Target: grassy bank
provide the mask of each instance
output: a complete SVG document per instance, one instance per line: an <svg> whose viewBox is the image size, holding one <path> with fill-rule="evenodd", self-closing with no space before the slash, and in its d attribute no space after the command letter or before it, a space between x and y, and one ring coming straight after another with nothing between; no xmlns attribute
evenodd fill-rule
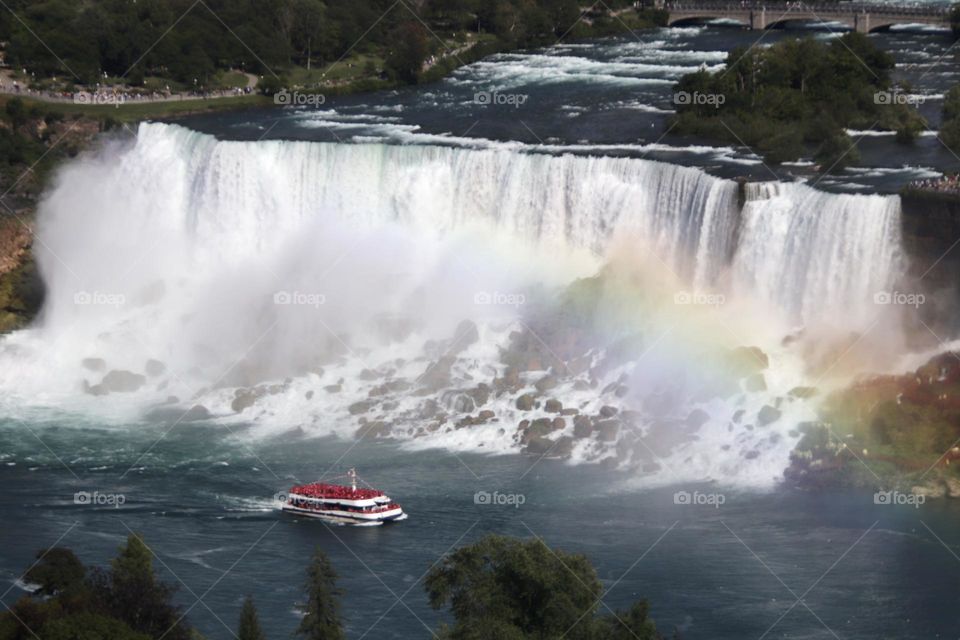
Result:
<svg viewBox="0 0 960 640"><path fill-rule="evenodd" d="M162 118L189 114L268 106L273 104L273 99L262 95L244 95L246 96L174 101L152 102L129 102L119 105L99 105L52 102L26 96L19 98L28 109L39 109L45 112L55 112L67 116L84 117L94 119L107 119L123 123ZM0 101L0 108L4 108L14 96L1 96Z"/></svg>

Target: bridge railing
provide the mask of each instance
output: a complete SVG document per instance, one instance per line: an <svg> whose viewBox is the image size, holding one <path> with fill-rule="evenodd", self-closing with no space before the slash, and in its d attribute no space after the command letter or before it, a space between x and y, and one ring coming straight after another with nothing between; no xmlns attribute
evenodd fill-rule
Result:
<svg viewBox="0 0 960 640"><path fill-rule="evenodd" d="M832 3L828 4L795 2L765 2L747 1L739 2L700 0L687 1L677 0L665 2L665 9L676 12L705 11L730 13L746 11L766 11L784 13L843 14L847 15L868 13L873 14L931 17L946 16L950 11L950 7L925 7L884 5L860 3Z"/></svg>

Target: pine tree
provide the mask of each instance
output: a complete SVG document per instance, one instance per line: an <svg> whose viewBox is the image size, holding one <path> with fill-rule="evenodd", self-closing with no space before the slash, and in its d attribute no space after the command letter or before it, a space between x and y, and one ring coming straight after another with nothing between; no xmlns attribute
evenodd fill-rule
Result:
<svg viewBox="0 0 960 640"><path fill-rule="evenodd" d="M154 570L152 553L139 535L131 534L117 557L111 563L110 573L97 572L91 581L105 609L113 616L125 622L135 631L155 637L163 636L165 640L187 640L190 636L190 628L179 608L172 604L172 597L177 589L158 580Z"/></svg>
<svg viewBox="0 0 960 640"><path fill-rule="evenodd" d="M307 571L306 589L307 593L307 603L299 607L305 615L296 633L309 640L343 640L345 636L340 618L338 597L341 592L336 586L337 575L326 555L318 548Z"/></svg>
<svg viewBox="0 0 960 640"><path fill-rule="evenodd" d="M247 596L244 602L241 612L238 632L237 636L239 640L265 640L265 636L261 628L254 603L251 596Z"/></svg>

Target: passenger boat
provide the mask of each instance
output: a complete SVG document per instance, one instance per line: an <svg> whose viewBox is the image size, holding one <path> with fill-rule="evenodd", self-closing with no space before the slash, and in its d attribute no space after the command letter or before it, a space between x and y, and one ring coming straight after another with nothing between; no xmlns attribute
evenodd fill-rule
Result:
<svg viewBox="0 0 960 640"><path fill-rule="evenodd" d="M349 485L318 483L293 486L285 496L281 509L286 512L302 516L321 519L329 522L359 526L378 526L385 523L405 520L407 516L399 505L381 491L370 488L358 488L357 483L358 478L355 469L350 469L346 476L351 481Z"/></svg>

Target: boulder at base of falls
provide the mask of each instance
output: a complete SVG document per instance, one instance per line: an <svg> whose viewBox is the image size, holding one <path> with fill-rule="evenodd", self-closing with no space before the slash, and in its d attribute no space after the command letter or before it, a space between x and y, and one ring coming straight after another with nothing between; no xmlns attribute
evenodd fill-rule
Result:
<svg viewBox="0 0 960 640"><path fill-rule="evenodd" d="M257 387L252 389L236 389L235 396L231 403L231 408L235 413L239 413L252 406L264 393L262 388Z"/></svg>
<svg viewBox="0 0 960 640"><path fill-rule="evenodd" d="M148 411L145 416L147 420L154 422L165 422L173 424L177 424L196 421L206 420L212 417L208 409L202 405L195 405L185 412L181 407L174 406L167 402Z"/></svg>
<svg viewBox="0 0 960 640"><path fill-rule="evenodd" d="M568 458L572 453L574 441L570 436L561 436L555 443L550 451L550 456L560 458Z"/></svg>
<svg viewBox="0 0 960 640"><path fill-rule="evenodd" d="M523 452L529 454L543 456L548 456L552 458L569 458L572 452L574 442L573 438L566 436L561 437L555 441L541 435L536 435L531 437L523 443Z"/></svg>
<svg viewBox="0 0 960 640"><path fill-rule="evenodd" d="M766 426L775 422L781 417L782 413L781 411L770 405L764 405L758 413L757 420L758 426Z"/></svg>
<svg viewBox="0 0 960 640"><path fill-rule="evenodd" d="M474 400L476 407L480 407L487 403L492 392L492 388L488 384L481 382L475 388L464 390L464 393Z"/></svg>
<svg viewBox="0 0 960 640"><path fill-rule="evenodd" d="M611 442L615 441L620 430L620 423L616 420L604 420L596 423L596 427L598 431L598 440L605 442Z"/></svg>
<svg viewBox="0 0 960 640"><path fill-rule="evenodd" d="M789 396L799 399L808 399L817 395L818 391L816 387L799 386L792 389L788 392Z"/></svg>
<svg viewBox="0 0 960 640"><path fill-rule="evenodd" d="M430 364L419 379L425 393L429 393L438 391L450 385L451 370L456 361L455 357L451 355L445 355L435 362Z"/></svg>
<svg viewBox="0 0 960 640"><path fill-rule="evenodd" d="M398 393L410 390L411 384L402 379L394 379L373 387L369 390L368 395L370 397L374 397L386 395L392 393Z"/></svg>
<svg viewBox="0 0 960 640"><path fill-rule="evenodd" d="M188 411L183 414L182 419L183 422L189 422L209 419L211 415L210 411L202 405L197 404L191 407Z"/></svg>
<svg viewBox="0 0 960 640"><path fill-rule="evenodd" d="M351 415L357 415L368 412L376 403L375 401L365 400L363 401L359 401L349 405L348 410Z"/></svg>
<svg viewBox="0 0 960 640"><path fill-rule="evenodd" d="M727 370L734 376L738 378L744 378L767 369L769 366L769 357L758 347L739 347L728 351L725 361Z"/></svg>
<svg viewBox="0 0 960 640"><path fill-rule="evenodd" d="M448 352L454 354L458 354L470 347L472 345L479 341L479 332L476 324L472 321L468 319L460 322L456 328Z"/></svg>
<svg viewBox="0 0 960 640"><path fill-rule="evenodd" d="M90 386L88 382L84 381L84 389L85 393L95 396L105 396L109 394L109 390L106 386L102 384L91 385Z"/></svg>
<svg viewBox="0 0 960 640"><path fill-rule="evenodd" d="M481 410L475 417L471 415L466 416L458 421L457 420L456 427L459 428L484 424L495 418L495 412L491 410Z"/></svg>
<svg viewBox="0 0 960 640"><path fill-rule="evenodd" d="M744 385L747 392L758 392L767 390L767 385L764 376L759 372L748 377L745 381Z"/></svg>
<svg viewBox="0 0 960 640"><path fill-rule="evenodd" d="M710 415L704 410L697 408L692 411L687 417L685 423L690 429L695 430L701 427L710 420Z"/></svg>
<svg viewBox="0 0 960 640"><path fill-rule="evenodd" d="M559 380L556 375L548 374L536 382L535 386L538 391L542 393L554 388L559 384Z"/></svg>
<svg viewBox="0 0 960 640"><path fill-rule="evenodd" d="M499 391L513 392L519 390L522 386L522 382L520 376L520 370L513 366L508 366L505 370L502 377L495 378L492 385Z"/></svg>
<svg viewBox="0 0 960 640"><path fill-rule="evenodd" d="M547 400L544 405L544 410L548 413L561 413L563 409L562 403L558 400L552 398Z"/></svg>
<svg viewBox="0 0 960 640"><path fill-rule="evenodd" d="M418 415L420 419L429 419L434 417L440 412L440 405L434 398L428 398L420 404L418 411Z"/></svg>
<svg viewBox="0 0 960 640"><path fill-rule="evenodd" d="M564 426L562 418L551 419L549 418L539 418L531 422L523 421L519 425L522 431L520 439L521 444L526 444L536 437L544 436L556 430L562 429ZM559 419L560 425L556 424Z"/></svg>
<svg viewBox="0 0 960 640"><path fill-rule="evenodd" d="M523 451L526 453L534 455L544 455L554 446L554 442L547 438L540 436L535 436L525 443Z"/></svg>
<svg viewBox="0 0 960 640"><path fill-rule="evenodd" d="M162 375L166 370L166 365L161 361L154 359L148 359L145 365L145 371L148 376L155 377Z"/></svg>
<svg viewBox="0 0 960 640"><path fill-rule="evenodd" d="M476 408L473 400L470 396L463 394L457 394L452 403L452 411L459 413L470 413Z"/></svg>
<svg viewBox="0 0 960 640"><path fill-rule="evenodd" d="M124 370L112 370L106 374L101 382L102 385L111 392L134 392L141 388L146 382L145 376Z"/></svg>
<svg viewBox="0 0 960 640"><path fill-rule="evenodd" d="M615 407L606 405L601 407L599 411L599 415L604 418L612 418L616 416L619 410Z"/></svg>
<svg viewBox="0 0 960 640"><path fill-rule="evenodd" d="M82 366L87 369L91 371L97 372L105 370L106 366L105 360L101 358L92 357L90 358L84 358L81 362Z"/></svg>
<svg viewBox="0 0 960 640"><path fill-rule="evenodd" d="M535 403L535 397L531 394L527 393L520 396L516 399L516 407L518 410L527 411L533 410Z"/></svg>
<svg viewBox="0 0 960 640"><path fill-rule="evenodd" d="M593 422L586 416L582 415L574 416L574 436L577 438L582 438L589 437L593 431Z"/></svg>
<svg viewBox="0 0 960 640"><path fill-rule="evenodd" d="M355 432L355 438L359 439L388 437L391 432L391 427L389 423L384 421L372 421L361 425Z"/></svg>

